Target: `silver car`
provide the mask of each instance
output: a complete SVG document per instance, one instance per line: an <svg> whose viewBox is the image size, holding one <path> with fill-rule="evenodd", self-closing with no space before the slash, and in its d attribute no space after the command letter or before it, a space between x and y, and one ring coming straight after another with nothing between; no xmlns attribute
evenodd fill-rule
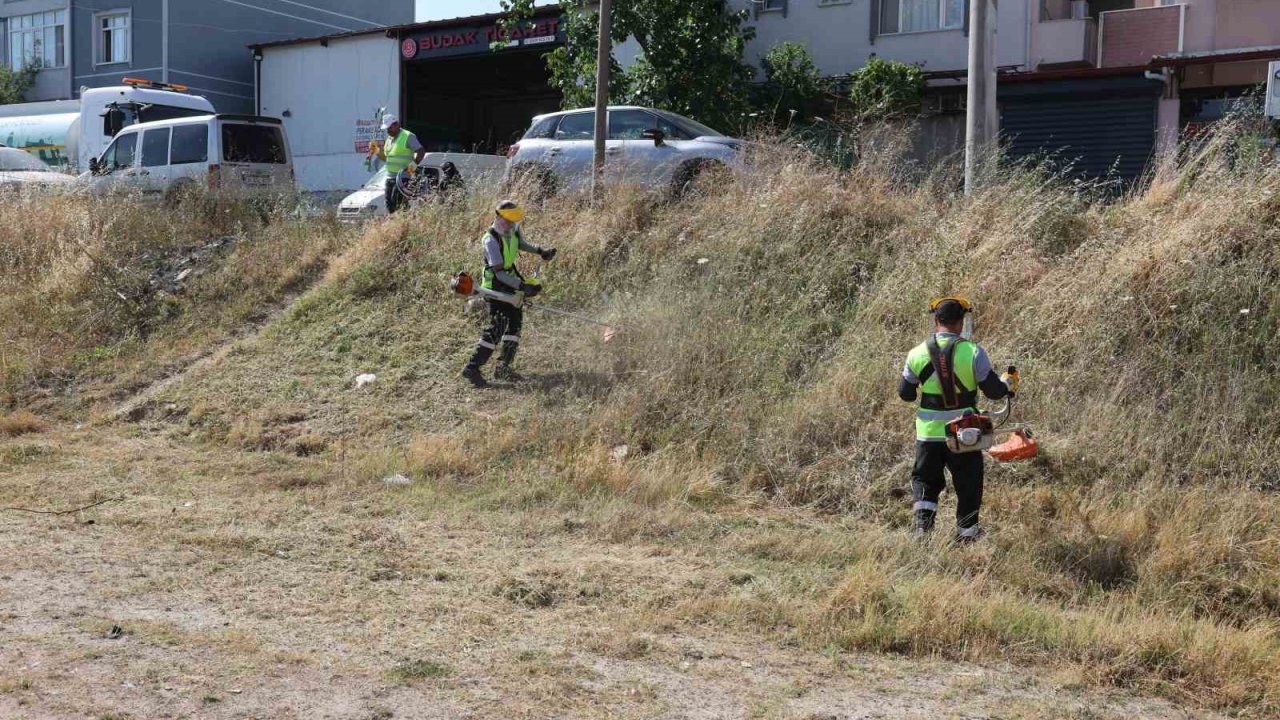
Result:
<svg viewBox="0 0 1280 720"><path fill-rule="evenodd" d="M74 176L56 171L32 155L19 149L0 146L0 188L40 190L69 186L75 180Z"/></svg>
<svg viewBox="0 0 1280 720"><path fill-rule="evenodd" d="M606 142L605 180L612 183L628 182L680 192L702 173L714 168L730 166L736 162L741 142L693 120L667 111L631 106L617 106L608 108L609 133ZM532 178L549 190L573 190L589 186L592 166L595 114L592 108L536 116L526 134L507 151L511 161L507 179Z"/></svg>

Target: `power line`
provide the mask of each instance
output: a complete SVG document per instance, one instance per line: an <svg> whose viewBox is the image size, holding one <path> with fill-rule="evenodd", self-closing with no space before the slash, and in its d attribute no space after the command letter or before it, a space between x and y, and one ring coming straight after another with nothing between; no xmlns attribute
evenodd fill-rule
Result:
<svg viewBox="0 0 1280 720"><path fill-rule="evenodd" d="M236 0L221 0L222 2L288 18L294 19L319 25L345 32L352 32L352 29L323 22L316 20L312 20L282 12L254 6L254 5Z"/></svg>
<svg viewBox="0 0 1280 720"><path fill-rule="evenodd" d="M193 23L186 23L170 21L169 26L174 27L185 27L233 33L251 34L255 35L268 34L277 35L285 37L295 37L297 33L282 32L253 29L242 29ZM131 22L136 23L143 22L147 23L162 24L162 20L151 18L139 17L135 15L131 17ZM100 12L99 8L90 7L79 5L73 5L73 9L95 12Z"/></svg>
<svg viewBox="0 0 1280 720"><path fill-rule="evenodd" d="M313 10L318 12L325 13L346 19L353 20L367 24L376 27L381 27L384 25L357 17L351 16L325 9L292 0L278 0L276 1Z"/></svg>

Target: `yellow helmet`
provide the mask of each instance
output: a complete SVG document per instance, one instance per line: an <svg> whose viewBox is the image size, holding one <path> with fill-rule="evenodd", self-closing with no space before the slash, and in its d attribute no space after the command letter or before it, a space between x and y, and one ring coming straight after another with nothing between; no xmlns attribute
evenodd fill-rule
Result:
<svg viewBox="0 0 1280 720"><path fill-rule="evenodd" d="M936 312L943 303L948 302L953 302L961 306L965 313L971 312L973 309L972 303L965 298L960 296L946 296L932 300L929 304L929 308L930 312Z"/></svg>
<svg viewBox="0 0 1280 720"><path fill-rule="evenodd" d="M505 219L511 222L521 222L524 218L524 212L517 202L508 200L500 203L496 209L496 214Z"/></svg>

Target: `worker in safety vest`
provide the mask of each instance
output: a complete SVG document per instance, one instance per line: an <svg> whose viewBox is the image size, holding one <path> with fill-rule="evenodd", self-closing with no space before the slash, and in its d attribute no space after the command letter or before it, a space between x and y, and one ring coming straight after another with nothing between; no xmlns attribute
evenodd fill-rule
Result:
<svg viewBox="0 0 1280 720"><path fill-rule="evenodd" d="M405 198L397 186L397 174L413 165L421 163L426 153L424 148L413 133L402 128L397 116L391 113L383 114L381 127L387 134L387 140L375 150L377 157L385 162L387 177L385 185L385 200L388 213L394 213L404 205Z"/></svg>
<svg viewBox="0 0 1280 720"><path fill-rule="evenodd" d="M497 207L492 225L481 238L485 265L481 287L512 295L535 296L542 290L536 279L527 282L515 265L521 251L537 254L545 261L553 259L556 253L555 248L544 248L526 241L521 234L520 225L524 217L523 209L514 201L504 201ZM523 320L523 309L506 302L491 298L486 298L490 323L461 375L478 388L488 385L480 370L501 343L502 351L494 375L496 379L515 381L522 379L512 366L517 352Z"/></svg>
<svg viewBox="0 0 1280 720"><path fill-rule="evenodd" d="M976 412L978 389L991 400L1011 396L1018 390L1018 376L1007 374L997 377L986 351L978 344L961 336L966 314L972 311L972 305L962 297L943 297L930 302L930 309L936 325L934 334L909 352L898 388L899 397L906 402L920 401L915 423L917 440L912 482L914 501L914 533L921 538L932 531L941 492L945 489L944 466L950 473L957 500L957 542L970 542L980 537L979 516L983 492L983 456L981 451L955 453L946 444L946 424L968 412Z"/></svg>

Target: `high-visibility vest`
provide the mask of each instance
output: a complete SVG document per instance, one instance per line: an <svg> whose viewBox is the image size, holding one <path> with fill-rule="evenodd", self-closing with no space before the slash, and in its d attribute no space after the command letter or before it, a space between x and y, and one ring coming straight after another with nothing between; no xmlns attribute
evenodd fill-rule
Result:
<svg viewBox="0 0 1280 720"><path fill-rule="evenodd" d="M415 152L409 147L409 140L414 137L412 133L402 128L397 136L391 139L390 143L386 145L384 151L386 158L386 169L389 174L393 175L408 167L414 158Z"/></svg>
<svg viewBox="0 0 1280 720"><path fill-rule="evenodd" d="M917 441L942 441L946 439L945 424L969 412L977 412L977 383L974 368L978 347L974 342L958 338L938 336L937 341L940 350L948 352L952 343L959 343L955 349L953 359L956 407L947 408L944 400L943 389L937 372L932 372L932 365L927 341L910 350L907 360L907 367L919 378L928 375L920 387L919 407L916 416L916 429Z"/></svg>
<svg viewBox="0 0 1280 720"><path fill-rule="evenodd" d="M499 234L495 229L491 228L481 238L482 251L485 243L490 236L497 239L502 249L503 261L501 270L515 274L517 277L521 277L515 266L519 253L521 237L518 229L513 227L512 231L505 236ZM487 255L485 261L485 266L482 277L482 287L486 289L494 289L495 282L503 286L495 289L516 292L520 288L509 288L504 284L497 280L494 269L489 267Z"/></svg>

